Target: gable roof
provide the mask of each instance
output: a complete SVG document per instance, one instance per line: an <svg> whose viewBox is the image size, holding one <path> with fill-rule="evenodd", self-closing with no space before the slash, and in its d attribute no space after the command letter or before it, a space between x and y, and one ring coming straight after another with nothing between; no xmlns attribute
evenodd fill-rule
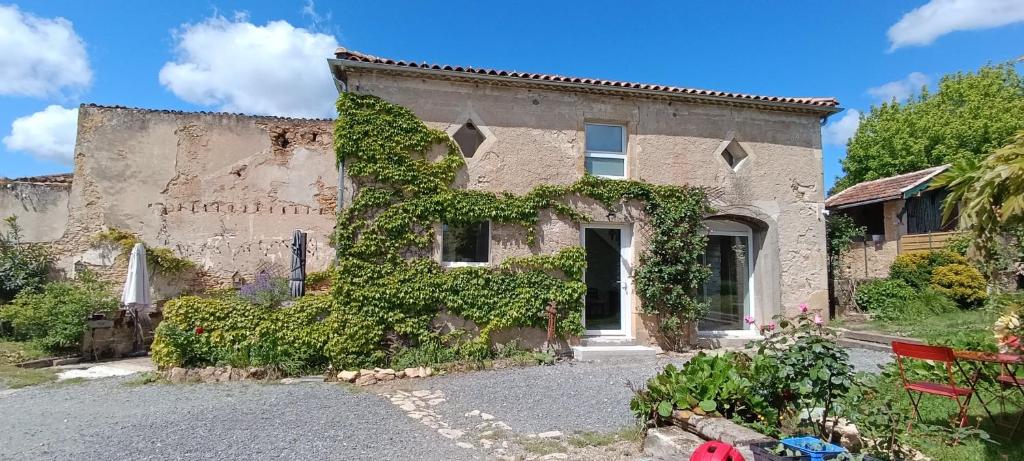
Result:
<svg viewBox="0 0 1024 461"><path fill-rule="evenodd" d="M906 193L913 192L921 186L925 185L933 178L950 167L948 164L890 177L863 182L850 187L828 198L825 203L827 209L838 209L904 198Z"/></svg>
<svg viewBox="0 0 1024 461"><path fill-rule="evenodd" d="M339 47L335 53L336 59L330 60L332 67L342 72L344 68L371 68L424 73L428 73L451 80L468 79L486 79L514 83L550 86L572 87L577 90L589 89L593 92L640 92L654 95L684 97L690 99L740 103L766 106L777 109L801 109L826 115L840 111L838 99L828 97L786 97L757 95L653 84L566 76L429 63L419 63L378 57Z"/></svg>

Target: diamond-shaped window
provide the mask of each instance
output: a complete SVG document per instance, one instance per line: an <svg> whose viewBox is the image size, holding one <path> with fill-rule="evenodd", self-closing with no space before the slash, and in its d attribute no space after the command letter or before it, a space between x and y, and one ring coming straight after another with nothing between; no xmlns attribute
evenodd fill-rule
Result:
<svg viewBox="0 0 1024 461"><path fill-rule="evenodd" d="M739 168L739 167L748 156L748 155L739 145L734 139L721 152L721 156L729 167L735 171Z"/></svg>
<svg viewBox="0 0 1024 461"><path fill-rule="evenodd" d="M471 121L467 121L454 133L453 138L466 158L472 158L480 146L486 138L479 128Z"/></svg>

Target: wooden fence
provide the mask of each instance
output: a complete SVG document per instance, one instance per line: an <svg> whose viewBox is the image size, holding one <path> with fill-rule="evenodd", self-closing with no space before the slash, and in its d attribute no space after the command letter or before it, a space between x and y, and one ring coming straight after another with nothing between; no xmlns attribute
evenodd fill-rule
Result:
<svg viewBox="0 0 1024 461"><path fill-rule="evenodd" d="M905 235L900 237L899 242L899 253L902 254L906 253L925 252L944 248L948 241L957 236L959 232L934 232L936 233Z"/></svg>

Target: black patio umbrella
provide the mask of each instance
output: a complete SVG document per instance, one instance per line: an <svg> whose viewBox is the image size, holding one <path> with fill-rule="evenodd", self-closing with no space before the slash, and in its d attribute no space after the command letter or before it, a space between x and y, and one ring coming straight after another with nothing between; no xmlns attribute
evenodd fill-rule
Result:
<svg viewBox="0 0 1024 461"><path fill-rule="evenodd" d="M305 270L306 260L306 246L307 234L299 230L293 232L292 253L292 260L289 285L289 292L292 297L299 297L304 295L306 274Z"/></svg>

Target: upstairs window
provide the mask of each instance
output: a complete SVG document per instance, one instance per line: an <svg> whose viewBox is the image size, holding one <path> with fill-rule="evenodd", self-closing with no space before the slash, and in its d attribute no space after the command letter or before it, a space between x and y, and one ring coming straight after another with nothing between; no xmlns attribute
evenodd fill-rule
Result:
<svg viewBox="0 0 1024 461"><path fill-rule="evenodd" d="M593 175L608 178L626 178L626 139L625 128L620 125L594 124L587 123L585 127L585 163L586 171Z"/></svg>
<svg viewBox="0 0 1024 461"><path fill-rule="evenodd" d="M442 262L446 265L452 266L485 264L489 263L490 223L485 221L476 223L464 224L442 224Z"/></svg>
<svg viewBox="0 0 1024 461"><path fill-rule="evenodd" d="M455 133L453 138L466 158L472 158L486 138L484 135L472 121L466 121Z"/></svg>

